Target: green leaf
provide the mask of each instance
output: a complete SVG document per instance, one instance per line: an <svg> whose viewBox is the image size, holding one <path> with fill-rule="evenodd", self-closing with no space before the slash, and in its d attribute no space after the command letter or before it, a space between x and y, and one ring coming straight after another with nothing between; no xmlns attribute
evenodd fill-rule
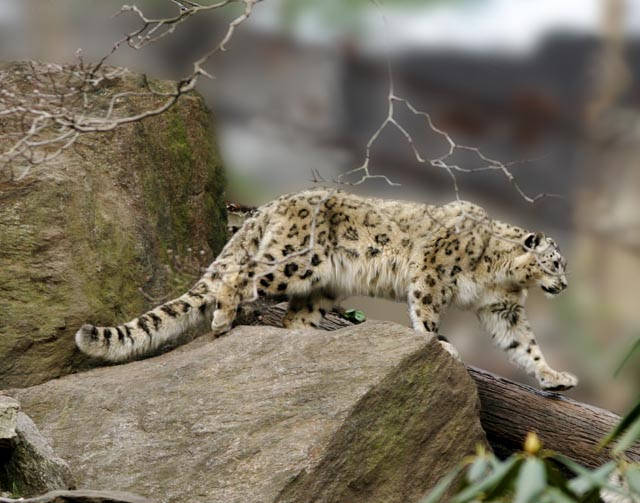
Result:
<svg viewBox="0 0 640 503"><path fill-rule="evenodd" d="M552 487L554 488L548 488L546 492L545 491L546 500L552 503L577 503L577 500L574 499L567 495L559 489Z"/></svg>
<svg viewBox="0 0 640 503"><path fill-rule="evenodd" d="M640 439L640 416L635 421L635 422L631 424L625 432L620 438L612 452L615 456L623 453L629 448L637 441Z"/></svg>
<svg viewBox="0 0 640 503"><path fill-rule="evenodd" d="M640 419L640 400L627 415L623 417L620 421L606 437L601 441L600 446L603 447L610 443L612 441L616 439L626 430L637 420Z"/></svg>
<svg viewBox="0 0 640 503"><path fill-rule="evenodd" d="M621 371L632 358L636 352L640 352L640 336L634 343L631 348L618 367L614 373L614 377L617 377Z"/></svg>
<svg viewBox="0 0 640 503"><path fill-rule="evenodd" d="M640 496L640 465L635 465L628 468L626 473L626 477L630 490L637 495Z"/></svg>
<svg viewBox="0 0 640 503"><path fill-rule="evenodd" d="M467 479L470 483L474 483L478 482L481 478L485 476L487 472L489 467L489 463L485 457L480 457L471 464L467 472Z"/></svg>
<svg viewBox="0 0 640 503"><path fill-rule="evenodd" d="M514 456L503 463L499 463L492 473L491 473L480 482L470 485L451 499L450 503L466 503L476 498L479 494L488 492L499 484L505 479L510 480L515 477L516 471L522 461L522 458Z"/></svg>
<svg viewBox="0 0 640 503"><path fill-rule="evenodd" d="M419 503L437 503L442 497L446 491L449 486L462 470L464 466L459 466L456 468L446 476L440 480L438 484L426 495L423 498Z"/></svg>
<svg viewBox="0 0 640 503"><path fill-rule="evenodd" d="M544 464L540 459L533 457L529 457L524 462L518 474L514 503L531 503L537 501L539 497L545 489L547 481L546 476L546 472Z"/></svg>
<svg viewBox="0 0 640 503"><path fill-rule="evenodd" d="M563 456L559 456L556 458L564 458L562 462L579 476L571 480L568 484L570 490L579 496L584 496L594 489L609 487L609 483L608 478L611 473L616 467L616 463L612 461L607 463L595 470L589 470Z"/></svg>

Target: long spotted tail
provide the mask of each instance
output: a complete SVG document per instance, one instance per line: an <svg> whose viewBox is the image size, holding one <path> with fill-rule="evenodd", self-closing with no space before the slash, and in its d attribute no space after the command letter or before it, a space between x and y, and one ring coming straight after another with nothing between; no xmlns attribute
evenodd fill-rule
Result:
<svg viewBox="0 0 640 503"><path fill-rule="evenodd" d="M176 299L170 301L122 325L111 327L98 327L88 324L83 325L75 336L76 343L80 350L89 355L111 361L120 361L148 353L167 341L178 336L204 319L209 309L214 303L215 299L208 280L202 279L188 292Z"/></svg>

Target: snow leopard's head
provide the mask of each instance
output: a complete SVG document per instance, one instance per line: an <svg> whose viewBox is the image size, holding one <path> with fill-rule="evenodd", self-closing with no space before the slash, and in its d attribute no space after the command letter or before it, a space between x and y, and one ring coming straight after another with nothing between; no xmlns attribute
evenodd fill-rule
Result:
<svg viewBox="0 0 640 503"><path fill-rule="evenodd" d="M546 237L539 232L529 234L524 238L523 247L526 253L530 255L529 265L530 277L531 282L538 286L549 296L554 296L562 292L568 285L566 273L567 261L561 253L558 246L553 239Z"/></svg>

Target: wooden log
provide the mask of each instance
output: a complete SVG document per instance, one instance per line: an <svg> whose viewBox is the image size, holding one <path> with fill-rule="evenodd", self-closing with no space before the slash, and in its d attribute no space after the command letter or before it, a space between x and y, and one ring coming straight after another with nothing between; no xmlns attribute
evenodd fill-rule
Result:
<svg viewBox="0 0 640 503"><path fill-rule="evenodd" d="M477 384L481 407L481 422L490 443L497 455L505 457L521 449L526 434L531 431L536 432L545 447L565 455L589 467L599 466L609 459L607 449L598 450L598 444L620 419L616 414L566 397L558 393L546 392L501 377L483 370L467 366L468 371ZM286 304L277 304L262 301L244 306L237 320L238 324L261 324L281 327L281 321L286 309ZM348 326L352 323L335 313L328 313L321 325L322 329L333 330ZM640 462L640 444L636 443L627 453L630 459Z"/></svg>
<svg viewBox="0 0 640 503"><path fill-rule="evenodd" d="M570 399L558 393L545 392L498 376L483 370L468 366L468 371L476 382L481 403L481 423L496 454L504 456L521 449L524 438L529 431L535 431L545 446L590 467L599 466L609 460L607 449L598 449L598 443L613 427L619 421L620 417L609 411ZM630 459L640 461L640 445L636 444L626 453Z"/></svg>

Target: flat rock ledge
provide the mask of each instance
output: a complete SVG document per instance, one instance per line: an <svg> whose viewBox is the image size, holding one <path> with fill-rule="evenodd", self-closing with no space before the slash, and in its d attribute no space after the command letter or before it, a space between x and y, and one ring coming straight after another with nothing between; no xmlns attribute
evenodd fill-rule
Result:
<svg viewBox="0 0 640 503"><path fill-rule="evenodd" d="M487 444L479 419L479 402L475 386L463 365L453 359L436 343L403 326L387 322L370 322L330 332L318 330L287 330L270 327L239 327L217 340L206 336L158 357L73 375L12 393L56 450L70 465L78 486L99 490L117 489L143 495L155 503L342 502L415 502L479 443Z"/></svg>

